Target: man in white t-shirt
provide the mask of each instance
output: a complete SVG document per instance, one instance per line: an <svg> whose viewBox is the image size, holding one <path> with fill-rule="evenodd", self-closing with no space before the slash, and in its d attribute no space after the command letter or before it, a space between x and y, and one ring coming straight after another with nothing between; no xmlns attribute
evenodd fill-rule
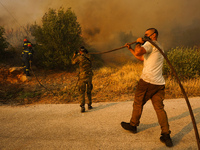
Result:
<svg viewBox="0 0 200 150"><path fill-rule="evenodd" d="M121 126L125 129L130 131L133 133L137 133L137 126L139 126L140 120L141 117L144 104L150 99L151 99L153 105L157 115L158 121L161 127L161 135L160 140L168 147L172 147L173 145L172 141L170 137L170 133L167 115L164 109L164 105L163 102L165 94L165 81L163 77L162 72L163 62L164 58L158 49L155 47L149 42L145 42L142 38L138 38L136 44L135 49L132 49L129 43L125 45L136 58L142 61L144 61L144 65L141 77L138 83L138 84L135 95L135 99L134 99L132 116L130 122L131 123L121 122ZM146 38L153 41L154 42L161 48L160 44L157 41L158 35L158 31L154 28L150 28L146 30L145 34L145 38Z"/></svg>

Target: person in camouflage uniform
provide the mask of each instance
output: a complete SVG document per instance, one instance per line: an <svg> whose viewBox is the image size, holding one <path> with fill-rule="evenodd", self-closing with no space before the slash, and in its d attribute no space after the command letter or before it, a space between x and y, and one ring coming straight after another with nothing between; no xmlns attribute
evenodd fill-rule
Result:
<svg viewBox="0 0 200 150"><path fill-rule="evenodd" d="M89 55L87 50L82 46L79 50L79 53L75 53L72 59L72 64L79 64L79 73L78 88L80 95L79 99L80 101L81 112L85 112L85 92L87 92L88 101L88 109L92 109L92 101L91 92L93 88L92 81L93 72L92 71L92 64L90 59L90 55Z"/></svg>

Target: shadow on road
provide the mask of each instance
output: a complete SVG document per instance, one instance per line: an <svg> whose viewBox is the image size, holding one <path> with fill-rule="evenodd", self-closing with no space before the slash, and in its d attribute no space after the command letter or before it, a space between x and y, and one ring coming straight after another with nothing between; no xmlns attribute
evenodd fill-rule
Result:
<svg viewBox="0 0 200 150"><path fill-rule="evenodd" d="M97 106L99 107L92 107L94 108L89 111L91 112L96 111L110 107L119 103L108 103L108 104Z"/></svg>
<svg viewBox="0 0 200 150"><path fill-rule="evenodd" d="M183 138L183 137L193 130L194 130L192 121L187 124L188 125L183 126L182 130L173 136L172 138L174 146L179 144L180 142ZM189 111L187 111L183 113L177 116L176 116L169 118L169 122L174 121L190 116ZM159 124L158 123L155 123L151 124L140 124L139 131L139 132L142 131L146 130L153 127L159 126ZM193 111L195 118L196 124L200 123L200 108L197 108L193 110ZM194 133L195 139L196 137ZM160 150L162 149L161 147Z"/></svg>

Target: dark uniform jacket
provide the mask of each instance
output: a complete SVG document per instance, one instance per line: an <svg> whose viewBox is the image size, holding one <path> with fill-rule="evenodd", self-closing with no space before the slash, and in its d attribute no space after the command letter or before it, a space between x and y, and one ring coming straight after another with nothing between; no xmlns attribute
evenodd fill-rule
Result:
<svg viewBox="0 0 200 150"><path fill-rule="evenodd" d="M29 49L27 46L27 48L23 50L21 56L23 61L30 61L31 60L32 62L33 54L33 49L29 47Z"/></svg>
<svg viewBox="0 0 200 150"><path fill-rule="evenodd" d="M23 50L27 49L28 48L28 44L32 44L31 45L33 44L31 42L27 40L27 41L24 42L23 46Z"/></svg>

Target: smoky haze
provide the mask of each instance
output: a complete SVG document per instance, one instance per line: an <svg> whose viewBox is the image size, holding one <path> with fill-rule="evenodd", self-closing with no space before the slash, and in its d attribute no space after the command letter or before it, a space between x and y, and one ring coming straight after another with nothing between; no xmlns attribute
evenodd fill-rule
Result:
<svg viewBox="0 0 200 150"><path fill-rule="evenodd" d="M87 41L90 44L99 51L107 50L122 46L127 42L131 42L142 36L147 28L154 27L158 29L159 33L159 41L167 50L173 47L182 46L193 46L195 45L200 46L199 42L200 28L200 1L198 0L148 0L122 0L56 0L58 1L48 0L42 1L36 0L1 0L0 9L0 25L6 28L18 28L29 23L31 24L35 22L40 23L41 19L45 12L50 8L58 9L60 7L69 8L70 6L75 13L82 28L83 36ZM13 19L15 18L18 22L18 23Z"/></svg>

